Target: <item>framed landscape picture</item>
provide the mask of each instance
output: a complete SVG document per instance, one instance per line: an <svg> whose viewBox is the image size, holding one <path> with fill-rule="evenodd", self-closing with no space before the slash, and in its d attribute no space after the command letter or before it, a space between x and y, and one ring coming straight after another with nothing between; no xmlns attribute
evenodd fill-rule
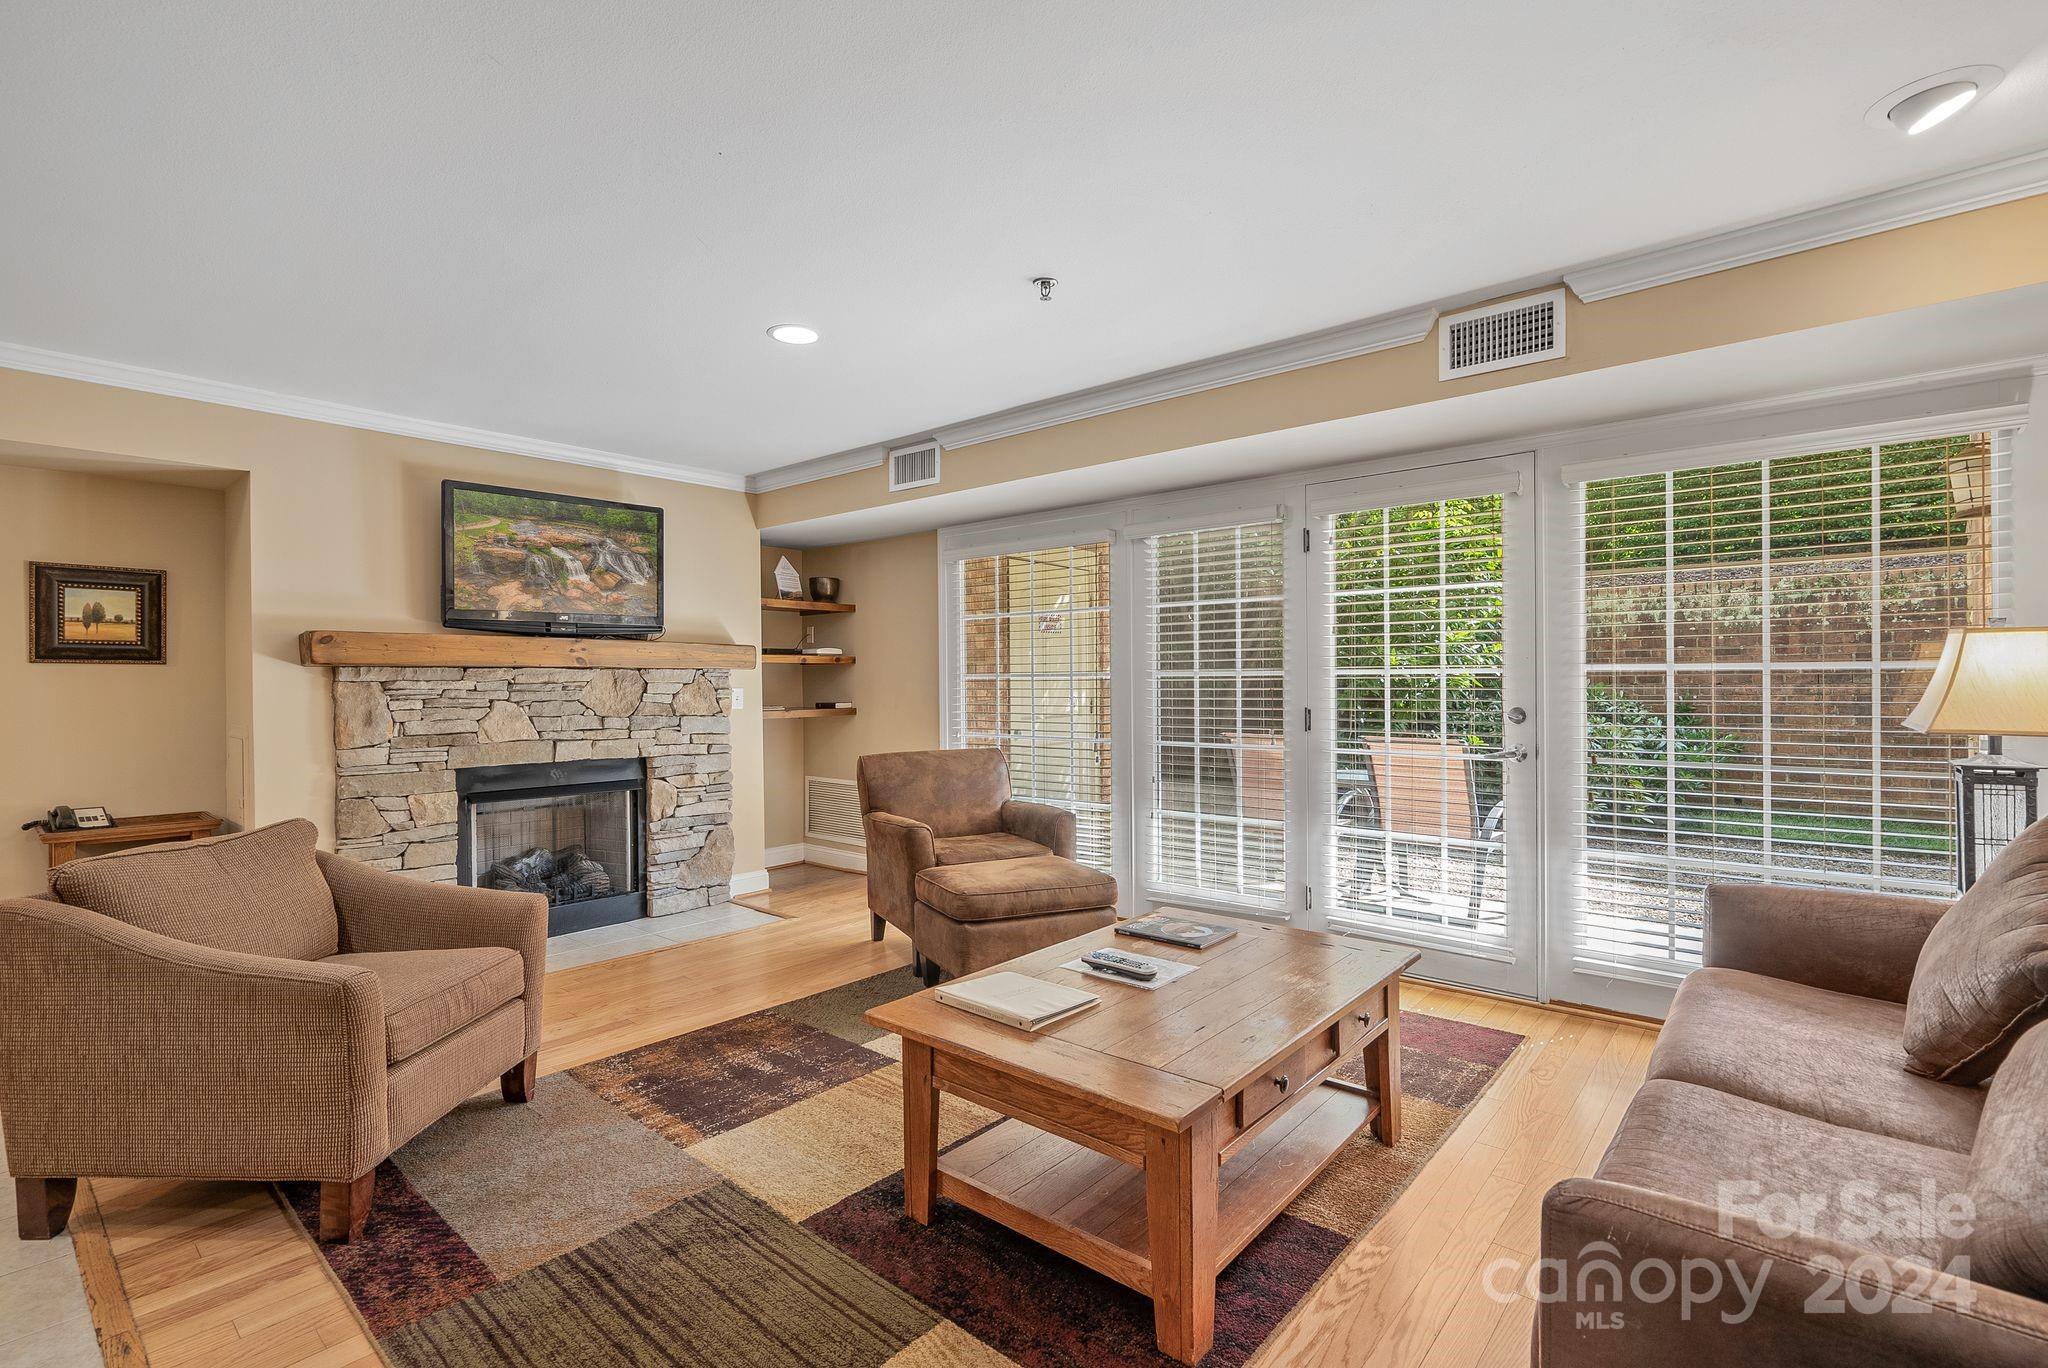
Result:
<svg viewBox="0 0 2048 1368"><path fill-rule="evenodd" d="M166 658L165 605L165 572L156 570L30 562L30 661L50 663L164 663Z"/></svg>

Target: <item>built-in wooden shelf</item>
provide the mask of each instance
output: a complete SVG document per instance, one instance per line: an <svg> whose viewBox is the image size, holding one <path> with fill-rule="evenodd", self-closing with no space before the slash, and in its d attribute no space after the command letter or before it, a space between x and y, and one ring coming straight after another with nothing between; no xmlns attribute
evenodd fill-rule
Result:
<svg viewBox="0 0 2048 1368"><path fill-rule="evenodd" d="M855 658L851 655L828 656L810 655L787 655L763 654L761 658L764 664L779 664L809 666L847 666L855 663Z"/></svg>
<svg viewBox="0 0 2048 1368"><path fill-rule="evenodd" d="M48 847L48 863L53 868L76 857L80 848L116 844L136 844L198 839L214 835L223 824L223 819L205 811L185 812L118 818L111 827L60 830L38 829L37 838Z"/></svg>
<svg viewBox="0 0 2048 1368"><path fill-rule="evenodd" d="M799 719L854 716L857 712L857 708L793 708L765 710L763 715L766 720L791 719Z"/></svg>
<svg viewBox="0 0 2048 1368"><path fill-rule="evenodd" d="M528 636L507 634L407 633L315 629L299 635L300 655L303 664L333 666L596 668L655 669L671 668L752 669L756 662L756 648L749 644Z"/></svg>
<svg viewBox="0 0 2048 1368"><path fill-rule="evenodd" d="M807 615L839 613L853 613L856 605L812 600L794 600L764 597L761 601L764 610L791 612Z"/></svg>

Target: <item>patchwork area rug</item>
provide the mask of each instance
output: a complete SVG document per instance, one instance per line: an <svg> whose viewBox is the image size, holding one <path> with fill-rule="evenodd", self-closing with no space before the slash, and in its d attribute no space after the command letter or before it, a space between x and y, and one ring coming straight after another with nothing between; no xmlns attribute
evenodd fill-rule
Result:
<svg viewBox="0 0 2048 1368"><path fill-rule="evenodd" d="M928 1228L902 1218L900 1042L863 1024L862 1011L922 987L906 968L545 1077L528 1106L475 1098L401 1150L376 1171L375 1206L363 1240L322 1250L393 1365L713 1365L718 1366L1159 1365L1149 1301L946 1200ZM1366 1232L1440 1145L1522 1039L1514 1034L1410 1012L1403 1015L1404 1139L1391 1151L1362 1133L1220 1277L1213 1365L1243 1364L1351 1243ZM942 1098L941 1146L958 1142L997 1119L971 1104ZM285 1195L309 1230L317 1224L317 1188L294 1183Z"/></svg>

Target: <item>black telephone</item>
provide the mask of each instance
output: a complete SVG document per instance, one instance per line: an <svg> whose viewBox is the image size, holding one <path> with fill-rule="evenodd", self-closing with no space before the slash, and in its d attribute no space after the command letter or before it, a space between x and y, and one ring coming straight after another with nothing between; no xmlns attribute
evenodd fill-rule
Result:
<svg viewBox="0 0 2048 1368"><path fill-rule="evenodd" d="M103 808L88 808L83 819L72 806L58 805L49 810L46 818L39 822L22 823L22 830L44 829L53 832L103 828L115 825Z"/></svg>

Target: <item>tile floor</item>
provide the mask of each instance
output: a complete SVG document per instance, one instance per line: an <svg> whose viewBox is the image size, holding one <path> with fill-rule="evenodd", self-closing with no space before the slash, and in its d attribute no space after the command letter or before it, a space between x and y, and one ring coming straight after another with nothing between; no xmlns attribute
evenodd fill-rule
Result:
<svg viewBox="0 0 2048 1368"><path fill-rule="evenodd" d="M642 918L635 921L550 938L548 948L549 971L572 968L773 923L775 916L726 903L694 911L657 918Z"/></svg>
<svg viewBox="0 0 2048 1368"><path fill-rule="evenodd" d="M21 1241L17 1235L13 1183L0 1184L0 1368L97 1368L102 1363L69 1235L48 1241Z"/></svg>

